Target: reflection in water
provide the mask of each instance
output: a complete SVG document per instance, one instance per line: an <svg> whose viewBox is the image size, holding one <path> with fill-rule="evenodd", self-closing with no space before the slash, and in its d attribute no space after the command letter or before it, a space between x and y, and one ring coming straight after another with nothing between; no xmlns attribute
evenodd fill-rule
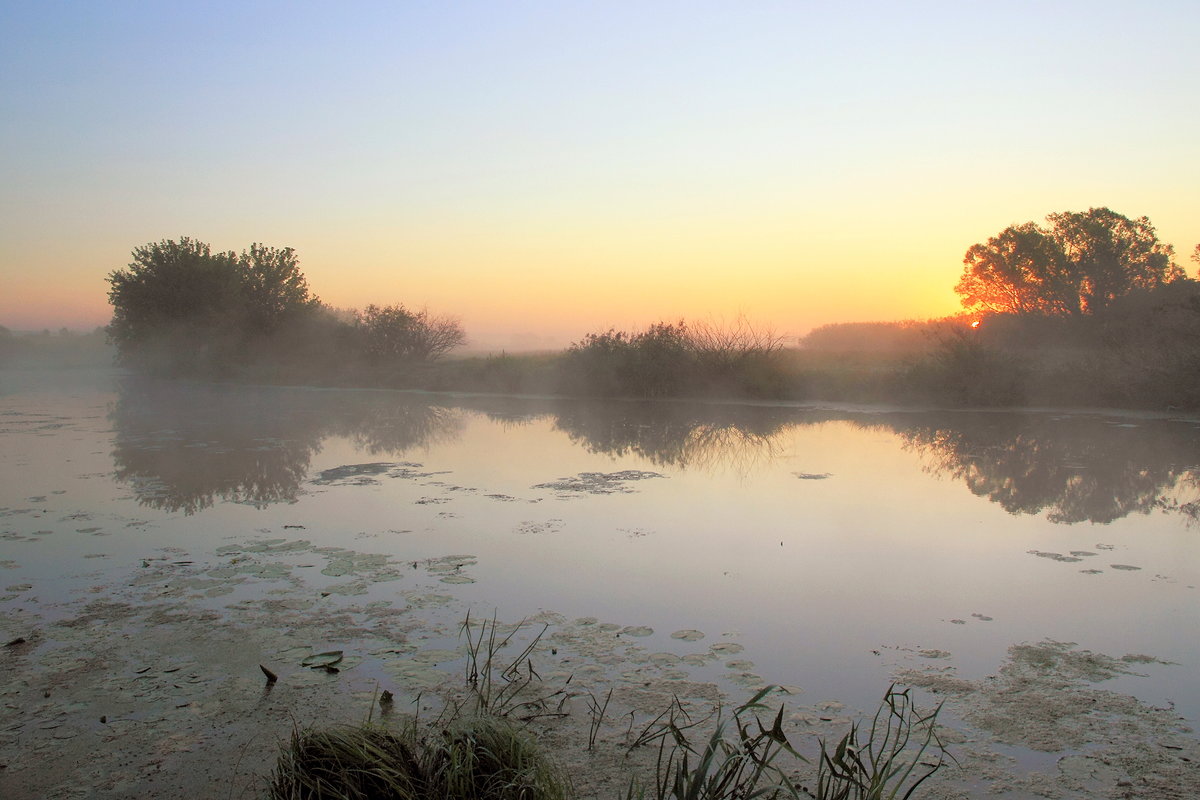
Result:
<svg viewBox="0 0 1200 800"><path fill-rule="evenodd" d="M140 505L191 514L211 506L217 500L246 503L262 509L270 504L295 502L308 472L311 459L328 435L346 435L371 454L392 454L456 437L465 419L461 411L391 394L219 386L133 380L123 386L110 416L115 428L113 459L117 479L131 484Z"/></svg>
<svg viewBox="0 0 1200 800"><path fill-rule="evenodd" d="M781 433L799 423L800 418L796 409L768 408L748 406L688 405L669 403L592 403L563 404L555 415L555 427L589 451L619 457L631 454L643 457L655 465L707 471L728 470L744 476L776 459L781 451Z"/></svg>
<svg viewBox="0 0 1200 800"><path fill-rule="evenodd" d="M349 438L358 448L371 455L395 455L410 449L455 441L460 436L465 424L465 413L459 409L430 404L401 395L370 395L338 407L337 412L329 419L330 425L323 435L340 435Z"/></svg>
<svg viewBox="0 0 1200 800"><path fill-rule="evenodd" d="M956 414L950 424L944 419L891 423L908 447L924 455L929 471L963 481L974 494L988 498L1013 514L1036 514L1044 511L1050 521L1061 523L1107 523L1136 512L1144 514L1156 509L1180 512L1195 519L1197 491L1200 487L1200 433L1195 426L1154 420L1131 422L1085 416L1058 417L1014 414Z"/></svg>
<svg viewBox="0 0 1200 800"><path fill-rule="evenodd" d="M948 412L857 414L787 408L712 404L557 401L485 397L434 398L420 394L210 386L130 380L121 391L111 415L116 430L114 456L117 478L132 485L140 504L193 514L219 500L260 506L295 501L324 437L342 435L372 456L391 455L457 439L473 414L510 429L544 418L588 452L642 458L658 467L749 475L767 468L787 451L789 433L799 427L840 420L858 427L889 431L922 456L930 473L963 481L970 490L1015 514L1045 514L1051 522L1106 522L1159 509L1197 519L1200 514L1200 426L1160 420L1122 420L1085 415Z"/></svg>

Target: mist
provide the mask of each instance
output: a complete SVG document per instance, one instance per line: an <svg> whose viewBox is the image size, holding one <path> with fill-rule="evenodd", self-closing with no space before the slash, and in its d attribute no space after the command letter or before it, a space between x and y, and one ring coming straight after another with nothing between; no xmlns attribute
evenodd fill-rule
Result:
<svg viewBox="0 0 1200 800"><path fill-rule="evenodd" d="M1187 559L1200 523L1200 284L1187 277L1142 221L1094 209L1008 230L969 250L959 287L965 311L937 319L826 324L797 339L744 315L728 320L672 318L641 326L583 331L566 348L474 354L467 329L450 311L390 300L350 309L326 305L309 285L294 250L255 243L237 253L184 237L136 247L129 265L108 275L112 323L90 332L0 332L0 538L8 580L0 623L25 686L44 687L11 728L46 751L104 725L124 732L89 754L70 781L87 788L115 762L139 764L139 782L178 795L191 771L237 762L236 782L256 786L279 769L277 740L295 730L298 707L365 737L360 710L416 704L440 727L407 726L418 747L435 748L451 725L479 724L461 714L496 629L521 643L520 688L537 688L513 737L538 732L586 786L636 785L655 769L652 751L628 746L630 719L652 727L682 707L717 709L748 693L777 719L769 741L799 743L796 775L880 708L909 729L934 724L908 703L946 703L965 767L930 784L975 786L997 774L993 746L1014 744L1067 757L1100 740L1105 764L1123 763L1156 741L1154 770L1186 780L1200 745L1181 725L1200 723L1199 649L1177 632L1200 577ZM140 756L176 729L196 729L209 741L174 772ZM12 756L2 774L53 793L65 779L41 760ZM1102 255L1073 262L1053 237L1079 223ZM1002 779L1070 790L1075 773L1043 774L1016 762ZM986 675L1019 675L1020 708L991 701ZM1154 675L1153 689L1090 690L1099 669L1104 677ZM80 673L74 647L108 666ZM586 715L568 711L570 693L591 698ZM1076 740L1059 741L1067 704Z"/></svg>

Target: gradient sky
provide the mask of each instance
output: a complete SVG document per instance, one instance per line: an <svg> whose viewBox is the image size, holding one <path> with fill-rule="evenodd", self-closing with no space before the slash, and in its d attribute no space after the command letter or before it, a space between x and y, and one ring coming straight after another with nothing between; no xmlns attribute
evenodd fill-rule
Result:
<svg viewBox="0 0 1200 800"><path fill-rule="evenodd" d="M481 348L560 346L590 331L676 318L729 319L739 314L792 335L827 322L935 317L959 310L954 290L966 248L1014 223L1103 204L1129 216L1149 216L1192 276L1197 268L1187 257L1200 238L1200 2L1031 2L1027 3L599 2L176 3L0 1L0 324L14 329L88 327L108 322L105 277L143 243L187 235L236 251L255 241L296 248L313 291L333 306L400 303L458 316Z"/></svg>

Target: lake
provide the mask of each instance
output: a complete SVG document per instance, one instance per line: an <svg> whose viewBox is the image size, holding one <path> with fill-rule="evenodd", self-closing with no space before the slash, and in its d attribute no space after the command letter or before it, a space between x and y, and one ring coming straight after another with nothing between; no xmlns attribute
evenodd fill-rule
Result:
<svg viewBox="0 0 1200 800"><path fill-rule="evenodd" d="M282 723L328 717L337 703L314 699L321 692L363 704L343 716L361 718L377 685L412 695L460 669L456 626L465 616L547 624L559 672L588 687L668 681L713 685L735 700L768 683L790 687L799 722L836 725L873 706L897 676L950 699L947 717L979 730L963 738L1007 762L1014 796L1046 796L1025 773L1054 775L1063 797L1115 778L1075 762L1100 746L1085 729L1073 746L1048 749L992 727L963 685L1011 677L1021 644L1037 646L1070 691L1125 698L1191 725L1200 720L1200 420L1180 415L1087 411L950 411L676 402L619 402L156 382L115 373L0 372L0 603L4 649L6 719L0 727L4 796L35 796L56 784L64 796L133 796L168 772L221 782L222 762L197 765L224 738L278 732ZM274 662L292 703L263 707L255 664ZM300 666L305 656L337 647L346 653L342 675L319 675ZM1107 658L1098 674L1063 679L1064 652ZM1171 754L1195 743L1154 718ZM154 757L119 743L140 736L160 743ZM70 756L84 764L65 776L45 766ZM237 770L261 773L262 754Z"/></svg>

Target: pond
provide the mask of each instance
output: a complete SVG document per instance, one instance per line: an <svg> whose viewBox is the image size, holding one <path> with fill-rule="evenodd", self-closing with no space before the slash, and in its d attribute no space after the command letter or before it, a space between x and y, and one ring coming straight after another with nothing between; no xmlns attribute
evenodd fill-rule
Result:
<svg viewBox="0 0 1200 800"><path fill-rule="evenodd" d="M284 663L296 692L314 693L329 679L360 700L373 685L415 692L455 665L455 625L464 615L545 621L577 659L556 668L605 681L675 680L711 684L735 698L769 683L791 688L790 704L833 724L872 706L897 676L945 697L955 688L938 680L984 681L1014 664L1014 645L1035 645L1039 658L1082 653L1108 659L1102 689L1193 724L1200 720L1200 504L1200 420L1176 415L1053 411L943 411L674 402L616 402L155 382L105 373L0 373L0 599L5 647L6 706L20 711L0 730L0 788L46 787L56 779L80 796L133 792L164 764L185 774L226 729L244 732L252 702L231 699L254 682L255 663ZM90 771L55 779L17 753L50 758L172 723L183 713L194 733L156 757L119 769L93 754ZM1088 753L1090 734L1055 750L991 729L991 749L1019 771L1052 771L1063 753ZM333 647L346 651L346 676L313 676L298 665L302 656ZM210 714L218 696L240 709L236 721ZM946 713L979 724L980 708L967 704ZM1005 796L1044 796L1028 779Z"/></svg>

